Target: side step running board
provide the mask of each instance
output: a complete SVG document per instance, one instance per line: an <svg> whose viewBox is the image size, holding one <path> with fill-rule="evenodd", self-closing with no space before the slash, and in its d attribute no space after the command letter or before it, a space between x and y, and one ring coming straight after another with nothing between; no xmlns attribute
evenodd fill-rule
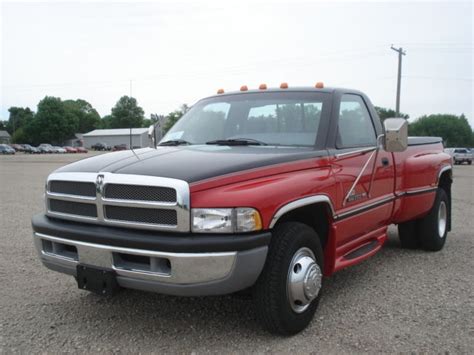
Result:
<svg viewBox="0 0 474 355"><path fill-rule="evenodd" d="M369 233L336 249L336 256L335 258L333 272L338 271L346 267L357 264L361 261L370 257L380 250L387 239L387 227L383 227Z"/></svg>
<svg viewBox="0 0 474 355"><path fill-rule="evenodd" d="M352 251L344 256L345 260L351 260L362 256L368 253L376 248L379 244L377 240L373 240L368 243L353 251Z"/></svg>

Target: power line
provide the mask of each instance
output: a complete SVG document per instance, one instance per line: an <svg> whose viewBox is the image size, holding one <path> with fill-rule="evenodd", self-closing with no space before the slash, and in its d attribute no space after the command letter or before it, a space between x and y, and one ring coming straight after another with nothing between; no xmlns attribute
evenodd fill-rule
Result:
<svg viewBox="0 0 474 355"><path fill-rule="evenodd" d="M428 76L408 75L403 75L403 78L414 79L418 79L437 80L445 80L469 81L474 81L474 78L470 78L450 77L444 77Z"/></svg>
<svg viewBox="0 0 474 355"><path fill-rule="evenodd" d="M268 63L284 65L314 66L314 61L326 60L345 60L357 57L363 57L380 56L385 54L380 52L379 45L374 47L361 49L330 51L316 55L311 58L305 56L289 58L276 58L257 61L240 65L223 67L219 72L227 74L238 74L246 71L252 67L258 67L261 65L268 66ZM118 86L124 84L128 81L131 92L132 83L127 78L122 80L82 82L49 83L39 84L28 84L24 85L20 84L4 85L0 85L6 89L20 89L49 88L54 89L79 86L100 87ZM134 81L151 81L159 79L166 79L175 75L169 74L150 74L140 78L135 78ZM198 72L194 71L187 73L182 73L182 76L188 78L197 78L208 76L208 71ZM212 71L215 72L215 67Z"/></svg>

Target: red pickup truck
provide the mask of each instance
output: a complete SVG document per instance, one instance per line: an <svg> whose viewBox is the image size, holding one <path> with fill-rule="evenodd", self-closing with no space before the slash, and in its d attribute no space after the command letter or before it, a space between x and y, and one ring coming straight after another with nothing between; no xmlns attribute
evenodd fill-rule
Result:
<svg viewBox="0 0 474 355"><path fill-rule="evenodd" d="M380 250L387 238L387 226L397 223L401 247L437 251L443 247L451 224L451 197L452 169L450 156L443 152L442 139L430 137L407 138L407 122L402 119L386 119L383 126L367 96L355 90L326 88L319 84L315 87L267 89L263 84L259 89L225 93L221 90L217 95L200 100L172 128L159 143L143 149L111 153L79 161L58 169L47 178L45 198L46 211L33 217L34 241L43 264L51 269L75 276L79 288L110 296L123 287L175 295L192 296L228 294L244 290L253 294L256 313L262 324L272 333L293 334L305 328L314 316L320 298L323 277L364 260ZM155 133L152 126L149 137L153 140Z"/></svg>

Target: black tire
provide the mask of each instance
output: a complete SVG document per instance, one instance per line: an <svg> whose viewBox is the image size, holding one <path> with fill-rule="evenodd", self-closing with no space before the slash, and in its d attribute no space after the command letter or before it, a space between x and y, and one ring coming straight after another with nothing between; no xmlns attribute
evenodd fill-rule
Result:
<svg viewBox="0 0 474 355"><path fill-rule="evenodd" d="M313 229L302 223L290 222L278 225L273 231L266 262L263 270L253 290L257 316L261 324L271 333L282 335L290 335L295 334L305 329L312 319L317 308L321 294L321 289L307 307L299 313L293 310L289 297L287 287L287 280L289 276L289 269L293 259L297 252L304 248L311 250L321 271L323 270L323 252L319 238Z"/></svg>
<svg viewBox="0 0 474 355"><path fill-rule="evenodd" d="M468 161L468 165L471 165L472 163L472 161Z"/></svg>
<svg viewBox="0 0 474 355"><path fill-rule="evenodd" d="M401 247L404 249L416 249L421 247L421 242L418 234L417 227L417 220L413 220L398 224L398 231L400 242Z"/></svg>
<svg viewBox="0 0 474 355"><path fill-rule="evenodd" d="M438 251L442 249L446 241L447 235L447 230L449 215L449 200L447 194L444 189L438 188L433 206L428 215L418 221L418 235L419 235L422 248L429 251ZM444 219L440 217L441 209L444 204L445 212L445 226L441 236L440 225L440 220Z"/></svg>

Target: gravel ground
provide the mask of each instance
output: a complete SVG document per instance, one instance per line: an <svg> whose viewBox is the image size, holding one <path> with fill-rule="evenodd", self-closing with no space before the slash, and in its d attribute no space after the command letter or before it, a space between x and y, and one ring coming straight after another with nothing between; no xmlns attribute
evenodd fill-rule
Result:
<svg viewBox="0 0 474 355"><path fill-rule="evenodd" d="M474 311L473 234L474 166L456 166L453 196L453 229L444 249L437 253L401 250L395 229L391 227L389 241L377 255L357 266L341 271L328 280L318 313L308 329L296 336L286 338L270 336L256 324L250 301L234 297L182 298L125 290L110 300L78 290L73 278L47 270L41 265L33 247L30 223L31 216L43 209L42 197L46 175L56 168L85 156L38 156L18 155L13 157L0 156L0 194L1 198L0 235L0 352L127 352L226 352L338 353L383 352L474 353Z"/></svg>

